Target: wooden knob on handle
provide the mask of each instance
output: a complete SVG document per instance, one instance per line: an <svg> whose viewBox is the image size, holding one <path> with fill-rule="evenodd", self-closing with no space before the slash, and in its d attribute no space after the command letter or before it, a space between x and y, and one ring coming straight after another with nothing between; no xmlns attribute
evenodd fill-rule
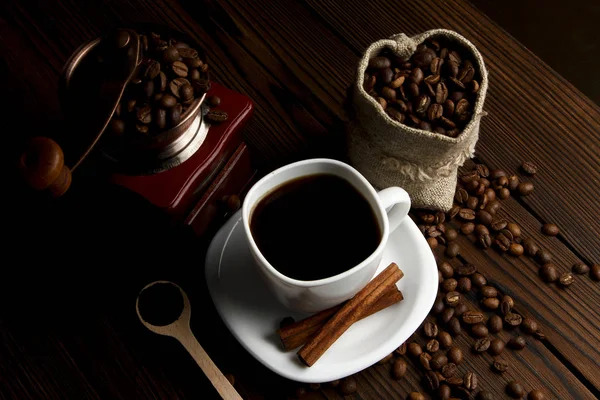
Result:
<svg viewBox="0 0 600 400"><path fill-rule="evenodd" d="M18 167L22 177L27 185L33 190L46 192L52 197L60 197L66 192L70 185L72 177L70 169L64 165L64 154L61 148L54 140L44 137L34 137L27 142L25 150L21 155L18 162Z"/></svg>

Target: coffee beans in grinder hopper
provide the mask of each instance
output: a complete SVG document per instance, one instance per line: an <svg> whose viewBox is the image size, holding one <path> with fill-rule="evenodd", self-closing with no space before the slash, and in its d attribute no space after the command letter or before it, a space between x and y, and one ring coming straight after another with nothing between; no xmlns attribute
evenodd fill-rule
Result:
<svg viewBox="0 0 600 400"><path fill-rule="evenodd" d="M457 137L470 120L479 89L480 74L469 52L456 43L443 38L429 39L417 47L416 52L407 60L402 60L388 49L384 49L379 55L371 59L364 77L363 86L366 92L375 98L391 119L415 128L428 131L451 137Z"/></svg>
<svg viewBox="0 0 600 400"><path fill-rule="evenodd" d="M149 135L154 136L177 125L184 118L189 107L210 88L207 63L201 57L197 50L186 43L170 37L151 32L139 32L142 50L142 60L133 77L126 87L124 94L109 126L115 136ZM214 117L206 117L212 122L221 122L227 119L227 113L217 110L210 110ZM219 105L221 100L211 99L210 105Z"/></svg>

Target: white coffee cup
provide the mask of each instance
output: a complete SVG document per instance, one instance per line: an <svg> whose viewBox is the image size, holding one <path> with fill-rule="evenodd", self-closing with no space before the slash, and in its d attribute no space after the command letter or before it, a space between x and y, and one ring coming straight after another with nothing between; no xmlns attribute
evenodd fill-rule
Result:
<svg viewBox="0 0 600 400"><path fill-rule="evenodd" d="M277 299L290 310L312 313L320 311L338 304L352 297L369 282L378 268L390 233L399 226L407 215L411 204L409 195L403 188L391 187L377 192L361 174L348 164L333 159L309 159L287 165L270 173L257 182L249 191L243 203L242 216L245 233L259 273ZM285 276L273 267L260 251L251 233L250 224L252 212L262 198L285 183L300 177L322 173L332 174L345 179L366 198L373 210L382 235L381 241L374 252L359 264L339 274L322 279L311 281L298 280Z"/></svg>

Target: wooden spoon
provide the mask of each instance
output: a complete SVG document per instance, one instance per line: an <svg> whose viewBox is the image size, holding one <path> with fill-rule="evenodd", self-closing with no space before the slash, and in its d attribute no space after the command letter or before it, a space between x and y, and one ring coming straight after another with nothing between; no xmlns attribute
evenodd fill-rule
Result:
<svg viewBox="0 0 600 400"><path fill-rule="evenodd" d="M179 289L184 300L184 304L182 312L178 319L168 325L162 326L156 326L151 324L144 320L139 310L139 293L136 301L136 311L139 319L145 327L156 334L173 337L179 341L197 363L223 399L242 399L235 389L210 358L195 337L190 328L191 308L189 300L185 292L177 285L168 281L155 281L144 287L140 292L140 294L145 290L156 284L171 284Z"/></svg>

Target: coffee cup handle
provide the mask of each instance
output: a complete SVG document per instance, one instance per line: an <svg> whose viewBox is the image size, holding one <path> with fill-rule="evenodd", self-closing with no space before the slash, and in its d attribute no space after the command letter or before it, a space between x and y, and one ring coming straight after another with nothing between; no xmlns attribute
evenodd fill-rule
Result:
<svg viewBox="0 0 600 400"><path fill-rule="evenodd" d="M386 209L389 223L389 233L393 232L402 222L409 212L411 205L411 201L407 192L403 189L399 187L389 187L378 192L379 199L384 209Z"/></svg>

